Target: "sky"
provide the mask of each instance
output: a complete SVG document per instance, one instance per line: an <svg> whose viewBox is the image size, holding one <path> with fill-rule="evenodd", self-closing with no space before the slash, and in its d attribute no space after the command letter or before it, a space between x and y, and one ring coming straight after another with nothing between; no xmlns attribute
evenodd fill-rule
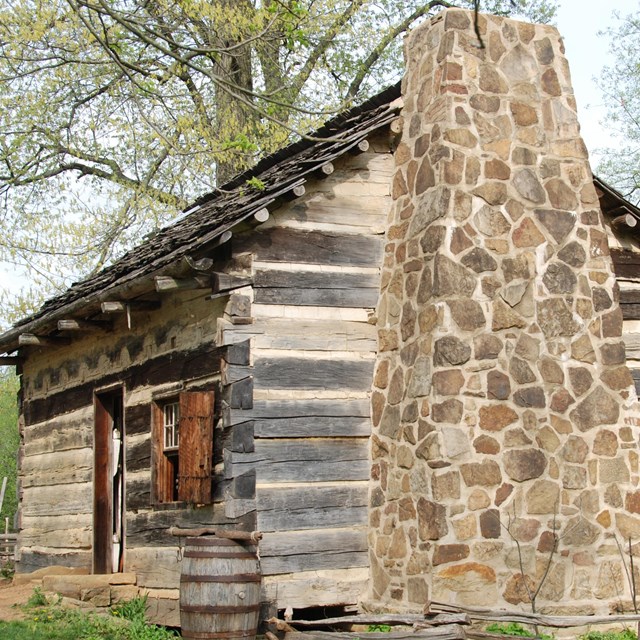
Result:
<svg viewBox="0 0 640 640"><path fill-rule="evenodd" d="M622 17L640 9L640 0L559 0L559 9L556 21L556 25L565 42L565 54L569 62L574 90L578 107L578 115L581 126L581 133L589 150L592 167L595 172L598 158L597 149L608 146L617 147L616 141L601 123L607 118L604 100L595 80L604 65L610 65L613 61L608 52L609 39L605 35L599 36L598 32L619 23L613 17L613 12L617 11Z"/></svg>

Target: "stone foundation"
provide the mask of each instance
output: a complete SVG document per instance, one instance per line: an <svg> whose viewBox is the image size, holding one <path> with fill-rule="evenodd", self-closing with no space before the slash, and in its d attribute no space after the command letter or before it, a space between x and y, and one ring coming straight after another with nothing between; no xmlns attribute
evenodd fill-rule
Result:
<svg viewBox="0 0 640 640"><path fill-rule="evenodd" d="M481 17L482 49L474 34L472 13L449 9L413 32L407 41L402 140L398 147L378 315L379 353L372 398L373 431L370 512L371 602L386 610L421 610L429 600L481 606L531 606L531 597L551 563L537 598L537 610L566 613L605 611L629 595L616 539L639 538L638 428L624 423L635 394L621 339L622 319L606 237L584 145L580 138L567 61L556 29L494 17Z"/></svg>

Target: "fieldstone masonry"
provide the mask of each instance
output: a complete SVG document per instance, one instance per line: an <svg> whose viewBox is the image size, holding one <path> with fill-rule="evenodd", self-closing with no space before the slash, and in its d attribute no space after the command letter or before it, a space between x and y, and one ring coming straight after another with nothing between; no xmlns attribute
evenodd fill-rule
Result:
<svg viewBox="0 0 640 640"><path fill-rule="evenodd" d="M579 126L563 46L556 29L489 16L479 18L484 48L479 47L470 11L445 11L412 33L407 42L402 139L398 147L378 315L379 351L372 396L373 431L370 506L371 585L368 600L387 610L421 610L429 600L469 604L531 607L525 583L535 590L551 557L551 567L538 597L538 609L559 613L605 611L629 594L614 536L640 540L640 491L638 487L638 428L624 418L635 395L621 337L622 319L606 235Z"/></svg>

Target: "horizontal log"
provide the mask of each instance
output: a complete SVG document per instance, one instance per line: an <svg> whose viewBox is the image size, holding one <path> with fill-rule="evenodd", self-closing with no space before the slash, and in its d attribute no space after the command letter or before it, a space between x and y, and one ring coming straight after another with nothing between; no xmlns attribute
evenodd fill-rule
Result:
<svg viewBox="0 0 640 640"><path fill-rule="evenodd" d="M37 346L41 347L48 346L62 346L70 344L69 338L67 338L56 336L39 336L28 333L23 333L18 338L18 344L21 346Z"/></svg>
<svg viewBox="0 0 640 640"><path fill-rule="evenodd" d="M30 573L39 569L52 566L63 566L73 568L82 568L87 569L90 573L92 562L92 552L85 550L71 550L64 552L60 552L55 549L47 549L45 548L34 550L27 548L20 548L20 558L16 563L16 573Z"/></svg>
<svg viewBox="0 0 640 640"><path fill-rule="evenodd" d="M259 270L254 277L254 302L258 304L283 304L309 306L357 307L374 308L377 304L379 293L379 279L377 275L367 274L333 273L266 270Z"/></svg>
<svg viewBox="0 0 640 640"><path fill-rule="evenodd" d="M100 378L99 383L102 387L117 383L125 383L129 392L143 386L153 386L176 380L188 381L221 372L221 357L224 348L211 343L205 343L194 349L183 351L172 351L131 366L124 372L115 372ZM27 425L38 423L83 407L92 407L94 391L97 384L96 380L73 386L70 383L64 391L53 393L44 398L24 402L24 414Z"/></svg>
<svg viewBox="0 0 640 640"><path fill-rule="evenodd" d="M102 321L90 321L78 319L60 319L57 324L58 330L63 331L83 331L90 332L112 330L112 323Z"/></svg>
<svg viewBox="0 0 640 640"><path fill-rule="evenodd" d="M368 418L370 414L370 400L366 398L357 399L319 399L297 400L255 400L251 409L239 411L230 411L231 425L236 421L241 422L240 418L247 420L296 418L305 418L310 416L325 417L353 417Z"/></svg>
<svg viewBox="0 0 640 640"><path fill-rule="evenodd" d="M614 266L614 270L617 277L635 279L640 279L640 252L611 248L610 253Z"/></svg>
<svg viewBox="0 0 640 640"><path fill-rule="evenodd" d="M263 590L266 600L275 602L278 609L284 609L289 606L296 609L325 606L343 606L354 605L359 602L367 589L368 579L368 568L329 570L321 572L316 571L296 573L289 576L263 576Z"/></svg>
<svg viewBox="0 0 640 640"><path fill-rule="evenodd" d="M273 227L268 229L257 229L250 234L245 234L238 240L236 248L237 252L254 252L255 259L275 262L282 261L286 255L286 261L310 264L318 264L364 266L378 267L382 260L383 242L381 238L362 235L311 231L280 227Z"/></svg>
<svg viewBox="0 0 640 640"><path fill-rule="evenodd" d="M344 390L365 391L370 389L373 376L374 360L321 359L286 357L259 357L257 353L254 363L254 389L273 389Z"/></svg>
<svg viewBox="0 0 640 640"><path fill-rule="evenodd" d="M135 573L138 586L149 588L178 589L180 585L181 561L181 552L178 541L174 540L175 545L164 547L127 547L127 571Z"/></svg>
<svg viewBox="0 0 640 640"><path fill-rule="evenodd" d="M469 616L463 613L438 614L431 616L423 614L373 614L365 613L357 615L348 615L335 618L328 618L317 620L292 620L288 623L294 627L310 627L344 625L343 624L379 625L383 624L393 626L399 625L410 626L415 625L438 626L449 624L469 625L470 621Z"/></svg>
<svg viewBox="0 0 640 640"><path fill-rule="evenodd" d="M177 537L194 537L210 535L217 538L258 542L262 539L263 535L260 531L244 531L229 529L223 529L215 527L183 528L175 527L171 527L169 531L170 535Z"/></svg>
<svg viewBox="0 0 640 640"><path fill-rule="evenodd" d="M235 326L224 329L224 340L232 342L251 336L254 349L304 350L315 351L347 351L361 353L377 351L377 330L375 326L365 322L287 318L256 318L251 326Z"/></svg>
<svg viewBox="0 0 640 640"><path fill-rule="evenodd" d="M219 272L211 273L212 280L211 285L213 292L217 293L230 291L250 285L252 282L251 278L238 276Z"/></svg>
<svg viewBox="0 0 640 640"><path fill-rule="evenodd" d="M24 362L24 358L20 356L0 356L0 366L15 366L20 364Z"/></svg>
<svg viewBox="0 0 640 640"><path fill-rule="evenodd" d="M379 231L384 229L389 205L389 199L381 196L372 195L353 198L321 198L317 196L312 201L301 201L293 204L290 209L293 222L302 222L308 225L323 224L322 229L327 229L327 225L333 225L335 232L346 231L346 228L350 228L351 232L358 231L367 236L375 236Z"/></svg>
<svg viewBox="0 0 640 640"><path fill-rule="evenodd" d="M154 279L156 292L162 293L180 290L188 290L207 289L211 288L212 283L210 278L207 276L199 276L188 278L179 279L168 276L156 276Z"/></svg>
<svg viewBox="0 0 640 640"><path fill-rule="evenodd" d="M195 509L187 505L176 503L157 510L137 513L126 513L127 543L132 546L144 547L151 546L176 545L176 538L170 535L169 531L171 527L187 528L210 527L256 530L255 521L255 516L251 515L238 520L227 518L224 514L224 505L220 504L209 505Z"/></svg>
<svg viewBox="0 0 640 640"><path fill-rule="evenodd" d="M370 145L367 139L360 140L356 145L351 147L350 152L353 154L365 153L364 152L368 151Z"/></svg>
<svg viewBox="0 0 640 640"><path fill-rule="evenodd" d="M257 529L266 532L285 530L330 529L345 527L364 527L367 523L367 509L368 483L346 483L342 485L301 485L294 487L256 487Z"/></svg>
<svg viewBox="0 0 640 640"><path fill-rule="evenodd" d="M263 223L269 219L270 215L268 208L264 207L254 213L253 216L256 222Z"/></svg>
<svg viewBox="0 0 640 640"><path fill-rule="evenodd" d="M161 306L161 302L153 300L132 300L128 301L107 301L101 303L101 311L105 314L117 314L126 313L127 311L134 312L147 311L159 309Z"/></svg>
<svg viewBox="0 0 640 640"><path fill-rule="evenodd" d="M556 628L566 628L604 624L628 623L640 621L640 614L626 614L572 616L556 616L525 612L518 610L490 610L481 608L452 605L433 601L430 608L432 611L455 612L467 613L472 620L481 620L494 621L507 620L511 622L516 622Z"/></svg>
<svg viewBox="0 0 640 640"><path fill-rule="evenodd" d="M611 225L615 227L622 228L626 227L628 228L632 228L636 226L638 222L637 218L630 213L626 213L616 217L611 220Z"/></svg>
<svg viewBox="0 0 640 640"><path fill-rule="evenodd" d="M266 534L260 545L261 571L264 575L268 575L358 567L368 567L368 560L366 530L362 529L340 529L301 531L294 532L284 531Z"/></svg>
<svg viewBox="0 0 640 640"><path fill-rule="evenodd" d="M409 629L405 631L377 632L367 632L366 636L367 640L419 640L426 637L430 640L463 640L465 637L465 631L463 626L454 624L435 627L431 627L423 629ZM286 632L284 638L286 640L360 640L362 636L362 632L348 632L332 631L328 632L318 631L305 631L303 632Z"/></svg>
<svg viewBox="0 0 640 640"><path fill-rule="evenodd" d="M57 486L31 487L24 487L21 509L24 516L50 516L73 515L92 513L93 494L91 482L81 484L70 484L65 486L63 491Z"/></svg>
<svg viewBox="0 0 640 640"><path fill-rule="evenodd" d="M225 478L232 478L255 469L258 483L275 482L301 482L356 481L367 479L369 474L368 453L368 438L359 439L321 439L311 441L303 439L256 440L254 452L248 453L225 452Z"/></svg>

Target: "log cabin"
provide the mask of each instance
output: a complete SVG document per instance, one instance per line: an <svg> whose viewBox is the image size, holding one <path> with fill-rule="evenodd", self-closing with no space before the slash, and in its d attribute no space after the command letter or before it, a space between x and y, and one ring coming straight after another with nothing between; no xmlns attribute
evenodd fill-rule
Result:
<svg viewBox="0 0 640 640"><path fill-rule="evenodd" d="M414 31L406 42L407 71L404 81L339 115L304 140L292 144L193 204L180 218L97 274L75 284L0 336L2 364L16 364L21 380L17 572L28 573L54 564L98 574L134 574L136 584L159 602L154 619L176 625L182 544L171 528L260 531L261 599L267 609L350 608L420 612L432 598L460 604L529 606L524 581L539 579L546 558L554 562L541 597L552 611L595 612L618 600L622 565L610 538L640 536L636 384L640 382L640 252L636 227L640 210L592 174L579 131L566 58L555 28L481 15L479 48L471 13L448 9ZM520 564L514 559L514 544L525 551Z"/></svg>

